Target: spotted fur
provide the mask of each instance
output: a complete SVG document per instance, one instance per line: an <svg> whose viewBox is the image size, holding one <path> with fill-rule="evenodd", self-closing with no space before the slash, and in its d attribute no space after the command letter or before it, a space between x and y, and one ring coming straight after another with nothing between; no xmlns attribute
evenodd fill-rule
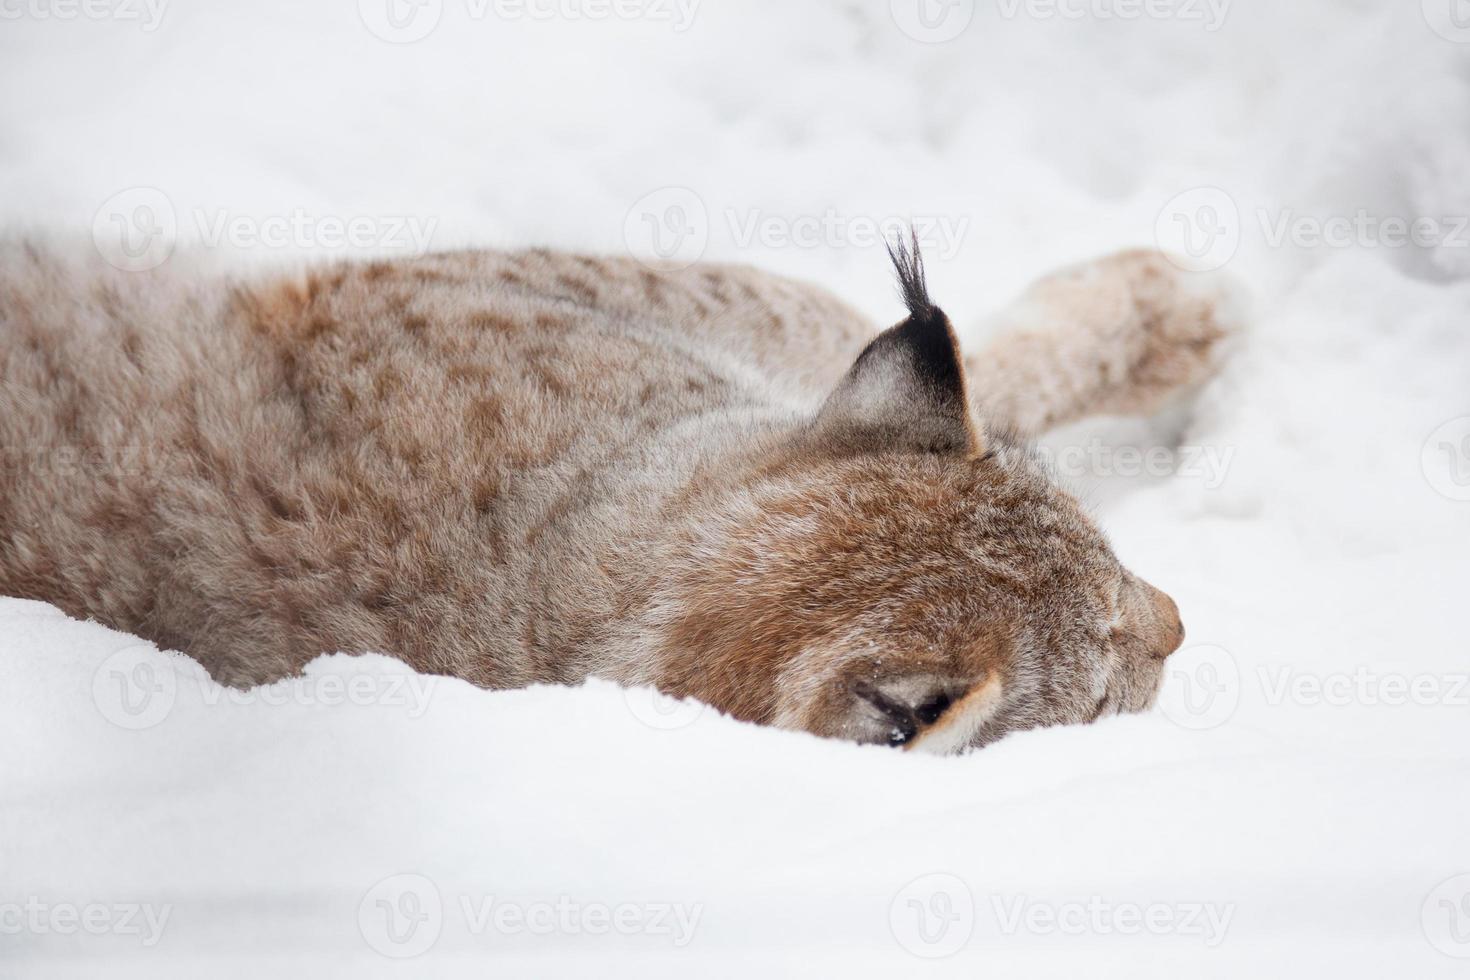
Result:
<svg viewBox="0 0 1470 980"><path fill-rule="evenodd" d="M191 274L185 264L133 275L20 241L0 247L0 592L39 599L194 656L221 682L247 686L289 676L322 651L389 652L422 671L454 675L493 689L600 676L701 699L741 719L860 741L955 752L1015 729L1146 708L1182 631L1173 602L1125 571L1076 501L1051 483L1020 437L1093 411L1145 411L1208 374L1222 335L1214 305L1155 255L1119 256L1042 284L1008 315L1027 319L965 364L948 320L929 298L917 252L896 252L909 318L882 334L828 293L749 268L705 265L661 272L625 258L478 251L318 267L293 276L230 280Z"/></svg>

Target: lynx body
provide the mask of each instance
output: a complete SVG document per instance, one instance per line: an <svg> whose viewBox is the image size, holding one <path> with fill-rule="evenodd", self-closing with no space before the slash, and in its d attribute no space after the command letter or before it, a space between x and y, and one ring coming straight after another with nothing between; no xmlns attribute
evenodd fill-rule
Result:
<svg viewBox="0 0 1470 980"><path fill-rule="evenodd" d="M318 268L292 277L230 281L166 271L128 275L18 242L0 252L0 592L43 600L196 657L221 682L247 686L288 676L323 651L392 653L416 668L498 688L599 676L701 699L741 719L860 741L955 752L1011 730L1148 707L1182 630L1173 602L1123 569L1074 499L1051 483L1022 439L1092 412L1146 412L1209 373L1224 335L1216 296L1153 254L1127 253L1045 279L1002 316L1009 326L990 349L962 359L947 318L929 301L917 255L896 254L909 318L883 334L826 292L749 268L712 266L658 272L629 259L558 254L471 252Z"/></svg>

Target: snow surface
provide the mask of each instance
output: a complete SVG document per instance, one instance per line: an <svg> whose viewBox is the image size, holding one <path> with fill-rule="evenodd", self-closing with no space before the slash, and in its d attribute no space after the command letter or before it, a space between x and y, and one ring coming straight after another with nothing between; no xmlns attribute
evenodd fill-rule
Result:
<svg viewBox="0 0 1470 980"><path fill-rule="evenodd" d="M1015 736L968 758L930 759L764 730L609 685L488 693L450 679L417 678L390 657L321 657L302 679L243 695L221 691L188 660L33 602L0 599L0 977L515 976L1465 976L1470 963L1470 695L1465 612L1470 576L1470 233L1454 226L1470 212L1470 31L1463 1L1236 3L1152 2L1163 17L1105 17L1112 4L1022 2L934 4L930 18L976 11L960 37L931 44L910 3L702 2L686 25L672 0L642 19L530 18L521 5L426 0L437 27L416 43L389 43L379 2L126 3L0 2L0 221L104 239L140 199L175 223L179 253L231 220L240 228L206 253L224 266L336 253L322 219L411 216L436 246L546 244L599 250L647 246L651 217L707 258L743 260L824 282L886 321L899 312L879 247L835 240L814 246L743 234L755 217L789 228L834 215L832 238L879 218L945 216L963 224L956 242L930 241L932 291L955 317L974 323L1039 272L1115 248L1223 228L1208 256L1255 291L1253 326L1225 372L1190 408L1156 424L1093 424L1047 441L1132 568L1176 596L1190 632L1155 713ZM1337 244L1280 243L1274 229L1360 216L1370 219ZM1116 447L1175 447L1177 465L1130 478ZM1421 243L1388 248L1382 218L1439 222ZM287 248L252 243L250 232L294 216L306 230ZM401 245L384 222L365 251Z"/></svg>

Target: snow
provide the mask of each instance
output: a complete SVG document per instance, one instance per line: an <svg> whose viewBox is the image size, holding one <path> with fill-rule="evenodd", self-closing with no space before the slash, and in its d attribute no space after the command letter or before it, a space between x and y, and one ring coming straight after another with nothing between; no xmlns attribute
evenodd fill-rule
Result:
<svg viewBox="0 0 1470 980"><path fill-rule="evenodd" d="M1093 423L1047 441L1131 567L1178 599L1190 634L1155 713L1015 736L967 758L930 759L762 729L609 685L488 693L448 678L419 678L387 656L320 657L302 678L241 695L217 688L190 660L29 601L0 599L0 977L143 976L917 976L1463 976L1470 948L1470 668L1463 625L1470 572L1470 232L1455 227L1470 213L1470 42L1454 3L1174 2L1144 4L1021 0L930 8L974 20L948 43L927 43L910 4L658 3L642 19L538 14L631 8L428 0L416 16L439 17L425 38L397 44L377 4L0 1L0 222L96 238L99 249L140 199L176 229L150 256L173 260L199 246L222 267L415 248L411 225L435 248L539 244L592 249L649 248L655 220L684 257L743 260L826 283L885 321L899 312L872 226L908 215L929 222L932 292L978 339L985 313L1048 268L1128 245L1190 242L1254 291L1252 326L1226 370L1188 409L1154 423ZM338 248L332 227L366 215L402 218L368 224L356 248ZM1419 242L1395 246L1392 219L1429 221ZM1162 469L1117 451L1170 449Z"/></svg>

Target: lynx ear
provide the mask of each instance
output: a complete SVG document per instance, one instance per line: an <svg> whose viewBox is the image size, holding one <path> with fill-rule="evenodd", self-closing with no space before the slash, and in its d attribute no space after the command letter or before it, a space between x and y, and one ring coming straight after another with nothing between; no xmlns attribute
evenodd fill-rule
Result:
<svg viewBox="0 0 1470 980"><path fill-rule="evenodd" d="M979 434L972 421L958 341L946 315L929 301L921 257L915 240L908 248L902 242L889 247L910 316L877 337L864 350L817 414L817 426L823 437L851 451L893 450L940 453L975 453L981 449Z"/></svg>

